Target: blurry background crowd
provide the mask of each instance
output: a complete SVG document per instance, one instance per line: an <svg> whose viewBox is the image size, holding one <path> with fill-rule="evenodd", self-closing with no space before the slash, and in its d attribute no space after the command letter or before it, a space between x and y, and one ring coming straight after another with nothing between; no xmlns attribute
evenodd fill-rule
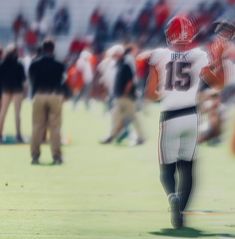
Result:
<svg viewBox="0 0 235 239"><path fill-rule="evenodd" d="M20 50L23 55L27 54L33 51L46 36L53 36L56 40L59 46L57 52L61 58L67 55L75 53L80 53L82 49L88 46L96 53L101 53L111 44L116 41L121 41L125 42L134 41L141 47L148 46L156 47L160 44L165 44L164 29L166 22L173 16L178 13L184 13L195 19L195 23L200 31L200 41L208 40L211 33L210 28L211 24L216 20L223 19L233 21L234 0L223 0L225 1L213 0L208 1L194 0L189 3L184 0L133 0L127 1L123 0L119 1L92 0L88 1L80 0L37 0L39 1L19 0L16 1L10 0L1 3L0 17L1 41L5 44L10 41L15 41ZM6 13L5 9L9 9Z"/></svg>
<svg viewBox="0 0 235 239"><path fill-rule="evenodd" d="M40 57L42 40L49 38L53 39L56 45L56 57L66 65L66 75L64 79L67 83L68 89L66 97L72 99L74 109L79 100L83 99L88 110L91 98L105 102L107 111L112 109L115 95L115 82L120 58L125 58L133 72L135 97L131 97L137 104L138 111L143 110L146 102L144 98L144 90L148 73L148 50L167 45L163 31L169 19L173 16L180 13L189 16L194 21L194 25L198 33L195 40L196 43L209 50L216 38L214 22L227 20L231 24L235 23L235 0L212 0L206 1L196 0L192 1L178 0L121 0L117 1L113 0L78 0L40 0L36 1L26 0L9 0L1 2L0 17L0 37L1 47L0 56L2 62L7 61L12 52L12 48L6 45L13 42L16 47L16 51L14 56L23 68L19 74L19 80L22 84L21 90L23 94L15 98L16 112L17 137L21 142L20 119L20 106L24 97L30 97L32 89L28 80L28 69L33 59ZM210 90L206 87L202 89L201 99L205 122L202 127L203 135L199 141L203 142L209 140L212 145L219 142L226 111L234 103L235 83L234 75L235 71L234 63L230 61L227 68L227 82L229 86L222 93ZM127 120L120 135L120 140L128 134L128 125L131 123ZM145 138L142 134L137 140L138 145L144 143ZM109 143L110 137L102 142ZM137 132L141 130L137 126ZM2 111L3 115L7 113ZM5 12L8 7L9 11Z"/></svg>

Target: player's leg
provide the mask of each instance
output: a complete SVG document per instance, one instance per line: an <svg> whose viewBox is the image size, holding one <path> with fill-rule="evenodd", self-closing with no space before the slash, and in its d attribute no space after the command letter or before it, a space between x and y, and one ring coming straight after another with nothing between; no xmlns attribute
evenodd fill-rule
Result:
<svg viewBox="0 0 235 239"><path fill-rule="evenodd" d="M8 93L3 93L2 96L2 101L0 113L0 140L2 140L2 136L4 124L6 115L12 98L12 94Z"/></svg>
<svg viewBox="0 0 235 239"><path fill-rule="evenodd" d="M179 160L177 164L177 168L179 175L178 192L180 196L181 200L181 211L185 210L189 202L191 193L192 191L194 178L193 175L193 168L194 164L193 162L196 156L197 143L198 127L197 115L196 114L192 114L187 116L181 117L184 121L185 132L184 130L181 135L180 141Z"/></svg>
<svg viewBox="0 0 235 239"><path fill-rule="evenodd" d="M18 142L23 142L23 140L21 132L21 120L20 115L21 109L23 98L23 94L21 93L16 93L13 95L13 99L15 108L15 116L16 132L16 138Z"/></svg>
<svg viewBox="0 0 235 239"><path fill-rule="evenodd" d="M61 164L63 163L61 147L61 133L62 115L63 95L57 95L53 94L49 96L48 97L49 112L48 115L48 122L50 133L50 138L51 150L53 158L53 163L56 164Z"/></svg>
<svg viewBox="0 0 235 239"><path fill-rule="evenodd" d="M125 112L126 110L125 103L124 103L122 98L118 99L116 99L114 105L111 115L112 124L111 125L111 131L109 136L105 139L100 142L103 144L108 144L112 142L117 136L120 133L124 126Z"/></svg>
<svg viewBox="0 0 235 239"><path fill-rule="evenodd" d="M172 163L170 164L161 164L160 167L160 180L163 187L165 191L168 196L175 193L176 185L175 179L176 163Z"/></svg>
<svg viewBox="0 0 235 239"><path fill-rule="evenodd" d="M42 142L43 138L43 135L45 131L46 119L47 111L45 101L45 96L41 94L36 94L33 100L33 104L32 121L32 129L31 148L32 164L38 164L39 162L40 150L40 146Z"/></svg>
<svg viewBox="0 0 235 239"><path fill-rule="evenodd" d="M92 89L92 81L91 83L87 83L85 87L84 97L84 101L85 103L86 109L89 109L90 107L90 101Z"/></svg>
<svg viewBox="0 0 235 239"><path fill-rule="evenodd" d="M175 119L171 120L167 120L160 123L159 137L158 154L160 165L160 176L161 182L168 196L171 193L175 193L175 184L176 186L175 177L175 172L178 153L180 140L178 136L178 131L177 127L173 126L175 125Z"/></svg>
<svg viewBox="0 0 235 239"><path fill-rule="evenodd" d="M180 196L180 210L183 211L186 209L188 202L189 204L190 195L192 190L193 184L193 161L187 161L181 160L177 162L177 167L179 174L179 182L178 189Z"/></svg>
<svg viewBox="0 0 235 239"><path fill-rule="evenodd" d="M132 121L137 134L137 139L136 144L143 144L144 142L144 133L137 113L136 103L135 101L130 99L126 99L127 114L126 117Z"/></svg>
<svg viewBox="0 0 235 239"><path fill-rule="evenodd" d="M166 192L171 209L171 222L174 228L180 228L182 225L182 215L180 211L180 201L178 196L176 193L176 182L175 178L176 166L177 159L179 148L179 127L175 127L176 123L174 118L170 120L164 121L160 123L159 149L160 173L160 179L163 187Z"/></svg>
<svg viewBox="0 0 235 239"><path fill-rule="evenodd" d="M74 107L78 104L78 100L79 102L82 97L83 97L85 89L85 86L84 86L79 90L81 91L77 92L73 98L73 103Z"/></svg>

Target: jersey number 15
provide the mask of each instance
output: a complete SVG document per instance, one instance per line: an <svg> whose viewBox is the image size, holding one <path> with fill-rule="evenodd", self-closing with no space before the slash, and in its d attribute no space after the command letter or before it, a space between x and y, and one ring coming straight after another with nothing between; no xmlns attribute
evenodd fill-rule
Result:
<svg viewBox="0 0 235 239"><path fill-rule="evenodd" d="M170 61L166 66L167 73L166 78L166 82L165 89L170 91L176 89L174 90L181 91L188 91L191 85L191 75L189 71L191 67L191 63L187 62L176 62ZM174 70L175 68L175 72Z"/></svg>

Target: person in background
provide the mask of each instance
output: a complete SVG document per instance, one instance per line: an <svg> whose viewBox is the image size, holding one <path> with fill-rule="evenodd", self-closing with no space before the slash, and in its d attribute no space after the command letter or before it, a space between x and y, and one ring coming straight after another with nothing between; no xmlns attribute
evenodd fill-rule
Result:
<svg viewBox="0 0 235 239"><path fill-rule="evenodd" d="M27 29L25 33L24 40L27 48L30 53L35 52L36 48L37 50L38 40L38 35L36 29L33 28L35 27L31 27Z"/></svg>
<svg viewBox="0 0 235 239"><path fill-rule="evenodd" d="M103 14L99 6L97 6L92 13L89 20L89 30L92 32L96 30L96 29L103 17Z"/></svg>
<svg viewBox="0 0 235 239"><path fill-rule="evenodd" d="M83 80L82 73L77 69L76 62L74 62L67 68L67 72L66 74L67 78L66 81L69 88L73 97L76 97L84 86L84 82Z"/></svg>
<svg viewBox="0 0 235 239"><path fill-rule="evenodd" d="M112 114L112 127L110 135L100 143L104 144L108 144L112 142L125 129L127 125L131 124L132 122L134 126L137 134L136 146L144 143L144 136L139 120L137 116L136 101L135 103L136 98L135 91L135 63L133 57L134 51L134 47L127 47L123 56L118 62L117 74L114 86L114 106Z"/></svg>
<svg viewBox="0 0 235 239"><path fill-rule="evenodd" d="M118 40L126 41L131 38L130 37L129 33L131 32L131 28L133 20L133 13L132 9L129 9L129 10L122 12L118 18L117 19L114 25L112 32L112 38L115 40L119 39Z"/></svg>
<svg viewBox="0 0 235 239"><path fill-rule="evenodd" d="M138 106L138 110L140 110L144 108L144 93L149 70L148 59L145 55L149 53L148 49L147 51L142 52L136 57L136 61L137 79L137 90Z"/></svg>
<svg viewBox="0 0 235 239"><path fill-rule="evenodd" d="M219 91L214 89L208 88L199 93L198 99L199 103L200 111L201 115L200 118L202 122L199 128L199 132L200 132L198 139L198 143L202 143L207 142L210 146L217 145L221 140L221 136L223 128L224 119L223 115L224 113L223 106L221 103L221 96Z"/></svg>
<svg viewBox="0 0 235 239"><path fill-rule="evenodd" d="M55 0L39 0L36 7L36 19L39 23L41 21L44 16L47 9L47 8L51 8L51 9L55 7Z"/></svg>
<svg viewBox="0 0 235 239"><path fill-rule="evenodd" d="M89 104L90 97L92 85L93 77L93 71L91 61L92 54L87 50L83 50L81 53L81 54L76 63L78 74L80 73L84 84L83 85L79 92L74 98L74 105L78 104L76 103L82 98L80 97L84 97L86 108L88 109L90 105Z"/></svg>
<svg viewBox="0 0 235 239"><path fill-rule="evenodd" d="M152 4L149 0L145 5L143 9L141 11L137 18L133 28L134 34L140 38L145 37L148 33L152 16Z"/></svg>
<svg viewBox="0 0 235 239"><path fill-rule="evenodd" d="M153 11L155 24L153 29L151 29L150 40L153 35L157 35L158 38L161 43L163 39L164 41L164 26L167 20L171 13L170 10L170 6L167 0L159 0L154 7Z"/></svg>
<svg viewBox="0 0 235 239"><path fill-rule="evenodd" d="M14 36L15 42L17 41L19 36L21 35L22 31L25 31L27 29L28 25L28 24L23 14L21 13L19 13L16 17L14 21L13 20L12 29Z"/></svg>
<svg viewBox="0 0 235 239"><path fill-rule="evenodd" d="M109 35L107 30L108 28L108 23L105 17L103 16L99 21L96 27L96 28L93 41L93 48L95 53L98 54L102 53L104 51L108 38Z"/></svg>
<svg viewBox="0 0 235 239"><path fill-rule="evenodd" d="M1 65L3 57L3 49L0 45L0 65ZM1 108L1 99L2 91L1 82L1 78L0 81L0 110Z"/></svg>
<svg viewBox="0 0 235 239"><path fill-rule="evenodd" d="M208 53L210 62L214 62L214 67L216 71L219 67L216 65L220 65L220 59L222 59L224 71L225 71L225 86L219 98L212 97L214 104L220 99L223 103L227 103L234 93L234 73L235 51L235 45L233 41L235 36L235 25L231 22L223 20L213 23L214 36L210 42L206 46ZM206 140L211 137L216 137L216 140L208 142L213 143L218 141L218 137L221 133L224 119L223 117L224 113L221 109L221 107L216 107L213 104L210 108L209 121L210 127L207 134L202 135L201 139L202 143L204 139ZM232 141L231 146L232 152L235 152L235 136L234 138L235 133L233 133Z"/></svg>
<svg viewBox="0 0 235 239"><path fill-rule="evenodd" d="M67 6L62 6L55 15L54 20L54 25L53 23L54 28L53 31L55 35L67 35L69 33L70 27L70 14L69 10Z"/></svg>
<svg viewBox="0 0 235 239"><path fill-rule="evenodd" d="M15 107L15 112L16 134L16 140L21 143L23 140L21 132L21 124L20 115L22 103L24 96L23 91L24 93L24 84L26 79L23 65L18 61L18 55L17 48L13 44L8 46L6 50L6 54L0 67L0 74L2 93L2 98L0 114L0 142L4 141L3 140L2 136L5 119L10 104L13 100Z"/></svg>
<svg viewBox="0 0 235 239"><path fill-rule="evenodd" d="M113 93L115 80L117 72L117 63L121 56L123 56L125 50L123 45L119 44L117 44L108 49L104 58L99 64L97 67L97 69L99 76L99 83L103 85L105 88L107 92L106 102L108 111L109 109L110 111L113 105Z"/></svg>
<svg viewBox="0 0 235 239"><path fill-rule="evenodd" d="M155 6L154 7L154 13L155 23L155 27L156 27L158 31L162 29L168 18L170 14L170 8L169 3L165 0L159 0Z"/></svg>
<svg viewBox="0 0 235 239"><path fill-rule="evenodd" d="M78 36L80 35L78 33L72 40L69 47L68 53L66 57L66 61L68 65L69 65L78 59L79 56L82 51L87 47L88 47L89 43L87 40L82 37Z"/></svg>
<svg viewBox="0 0 235 239"><path fill-rule="evenodd" d="M42 143L45 131L48 127L50 131L50 139L53 162L54 165L59 165L63 163L62 153L61 148L61 133L60 135L62 116L62 105L64 100L63 89L65 66L54 58L54 51L55 45L52 40L45 40L42 47L43 52L41 57L34 60L30 66L29 71L30 80L32 85L33 99L33 109L32 124L33 132L32 130L31 148L32 164L39 164L40 150L40 146Z"/></svg>

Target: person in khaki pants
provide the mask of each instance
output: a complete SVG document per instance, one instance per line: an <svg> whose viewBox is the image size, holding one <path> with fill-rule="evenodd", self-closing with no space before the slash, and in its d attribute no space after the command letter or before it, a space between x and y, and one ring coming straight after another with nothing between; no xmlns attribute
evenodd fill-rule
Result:
<svg viewBox="0 0 235 239"><path fill-rule="evenodd" d="M117 98L114 103L114 108L112 114L112 119L111 137L110 141L111 140L118 135L125 125L125 124L132 123L136 131L138 138L136 142L135 143L136 145L143 144L144 142L144 134L138 117L136 111L136 105L135 101L131 99L126 96L122 96L124 97Z"/></svg>
<svg viewBox="0 0 235 239"><path fill-rule="evenodd" d="M134 145L140 145L145 142L144 135L140 122L137 115L136 103L135 86L134 80L135 76L135 68L132 62L132 54L134 54L134 47L128 47L124 53L124 55L120 57L117 67L117 72L115 81L114 86L114 106L112 112L112 126L111 131L109 136L99 143L106 144L110 144L128 124L132 123L136 131L137 135L137 139Z"/></svg>
<svg viewBox="0 0 235 239"><path fill-rule="evenodd" d="M43 43L43 56L35 60L31 65L29 69L29 73L32 86L33 94L33 113L32 122L33 126L31 144L31 148L32 164L39 164L40 150L40 146L43 141L45 131L48 127L50 134L50 141L53 160L53 164L62 164L63 162L61 148L61 137L60 133L62 120L62 106L64 98L63 93L63 77L65 69L65 66L61 63L55 60L53 55L54 49L54 41L48 40Z"/></svg>

